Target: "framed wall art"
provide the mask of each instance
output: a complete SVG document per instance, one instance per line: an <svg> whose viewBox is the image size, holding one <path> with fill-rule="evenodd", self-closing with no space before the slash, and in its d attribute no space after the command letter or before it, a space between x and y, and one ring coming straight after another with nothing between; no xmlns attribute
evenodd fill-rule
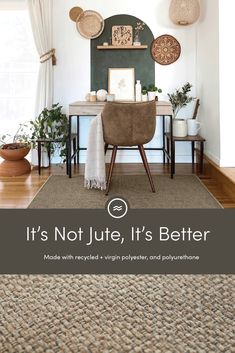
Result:
<svg viewBox="0 0 235 353"><path fill-rule="evenodd" d="M108 93L110 94L114 94L115 96L115 100L120 101L134 101L135 99L135 69L133 68L109 68L108 77Z"/></svg>

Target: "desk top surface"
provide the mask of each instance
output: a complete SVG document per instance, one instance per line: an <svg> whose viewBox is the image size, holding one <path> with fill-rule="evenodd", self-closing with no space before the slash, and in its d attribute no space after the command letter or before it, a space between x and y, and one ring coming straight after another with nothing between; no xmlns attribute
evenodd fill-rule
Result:
<svg viewBox="0 0 235 353"><path fill-rule="evenodd" d="M100 113L103 109L103 108L106 103L107 102L97 102L81 101L77 101L70 104L69 105L69 115L92 115ZM157 115L172 115L172 107L170 102L164 101L156 101ZM126 102L129 103L131 102ZM135 103L137 102L132 102Z"/></svg>
<svg viewBox="0 0 235 353"><path fill-rule="evenodd" d="M77 101L70 104L68 105L71 106L100 106L104 106L106 102L102 102L96 101L97 102L81 101ZM171 107L171 103L166 101L156 101L156 105L159 106L167 106ZM146 103L144 102L122 102L125 103ZM117 103L123 103L121 102L117 101L119 102Z"/></svg>

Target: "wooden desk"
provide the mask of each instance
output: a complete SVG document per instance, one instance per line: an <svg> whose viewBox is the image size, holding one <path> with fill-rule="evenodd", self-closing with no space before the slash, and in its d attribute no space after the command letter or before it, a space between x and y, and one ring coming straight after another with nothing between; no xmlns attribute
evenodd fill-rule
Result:
<svg viewBox="0 0 235 353"><path fill-rule="evenodd" d="M86 148L80 146L79 140L80 120L80 116L95 116L103 111L104 106L106 102L93 102L77 101L69 105L69 125L68 162L68 172L70 179L72 175L72 168L71 164L76 152L77 156L77 161L79 164L79 152L82 150L86 150ZM157 101L156 106L157 116L163 116L162 139L162 148L145 148L145 150L161 150L163 153L163 163L165 164L166 159L166 155L169 161L174 154L172 148L173 150L172 130L173 132L172 119L172 107L170 103L162 101ZM73 154L71 153L72 121L73 116L77 118L77 151ZM170 117L170 133L171 148L171 152L167 151L165 141L165 117ZM173 162L171 165L171 178L173 178L174 170ZM129 148L118 148L125 150Z"/></svg>

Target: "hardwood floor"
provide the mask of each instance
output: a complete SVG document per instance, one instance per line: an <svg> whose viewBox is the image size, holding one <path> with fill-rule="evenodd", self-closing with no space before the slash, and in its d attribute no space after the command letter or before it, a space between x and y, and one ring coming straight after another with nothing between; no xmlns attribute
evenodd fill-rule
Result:
<svg viewBox="0 0 235 353"><path fill-rule="evenodd" d="M65 167L53 165L49 168L42 168L41 176L38 175L37 169L33 169L29 175L7 178L0 178L0 208L27 208L32 200L51 174L65 174ZM235 208L235 201L224 189L222 185L214 178L209 176L203 175L204 176L199 176L203 183L214 196L221 204L225 208ZM115 164L114 174L146 174L142 164ZM169 167L161 164L151 164L151 172L154 174L169 174ZM192 174L192 169L191 164L176 164L176 174ZM84 165L76 166L75 165L73 173L84 175Z"/></svg>

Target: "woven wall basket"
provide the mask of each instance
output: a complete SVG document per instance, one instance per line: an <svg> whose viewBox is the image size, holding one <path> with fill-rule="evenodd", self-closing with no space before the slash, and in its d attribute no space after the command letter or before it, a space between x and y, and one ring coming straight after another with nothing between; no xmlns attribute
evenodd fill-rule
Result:
<svg viewBox="0 0 235 353"><path fill-rule="evenodd" d="M86 10L77 18L76 25L78 32L84 37L88 39L92 39L96 38L100 36L104 29L104 21L101 15L95 11L90 10Z"/></svg>
<svg viewBox="0 0 235 353"><path fill-rule="evenodd" d="M172 22L178 25L188 25L192 24L197 21L200 15L200 8L199 1L197 0L172 0L170 6L169 12L170 18Z"/></svg>

